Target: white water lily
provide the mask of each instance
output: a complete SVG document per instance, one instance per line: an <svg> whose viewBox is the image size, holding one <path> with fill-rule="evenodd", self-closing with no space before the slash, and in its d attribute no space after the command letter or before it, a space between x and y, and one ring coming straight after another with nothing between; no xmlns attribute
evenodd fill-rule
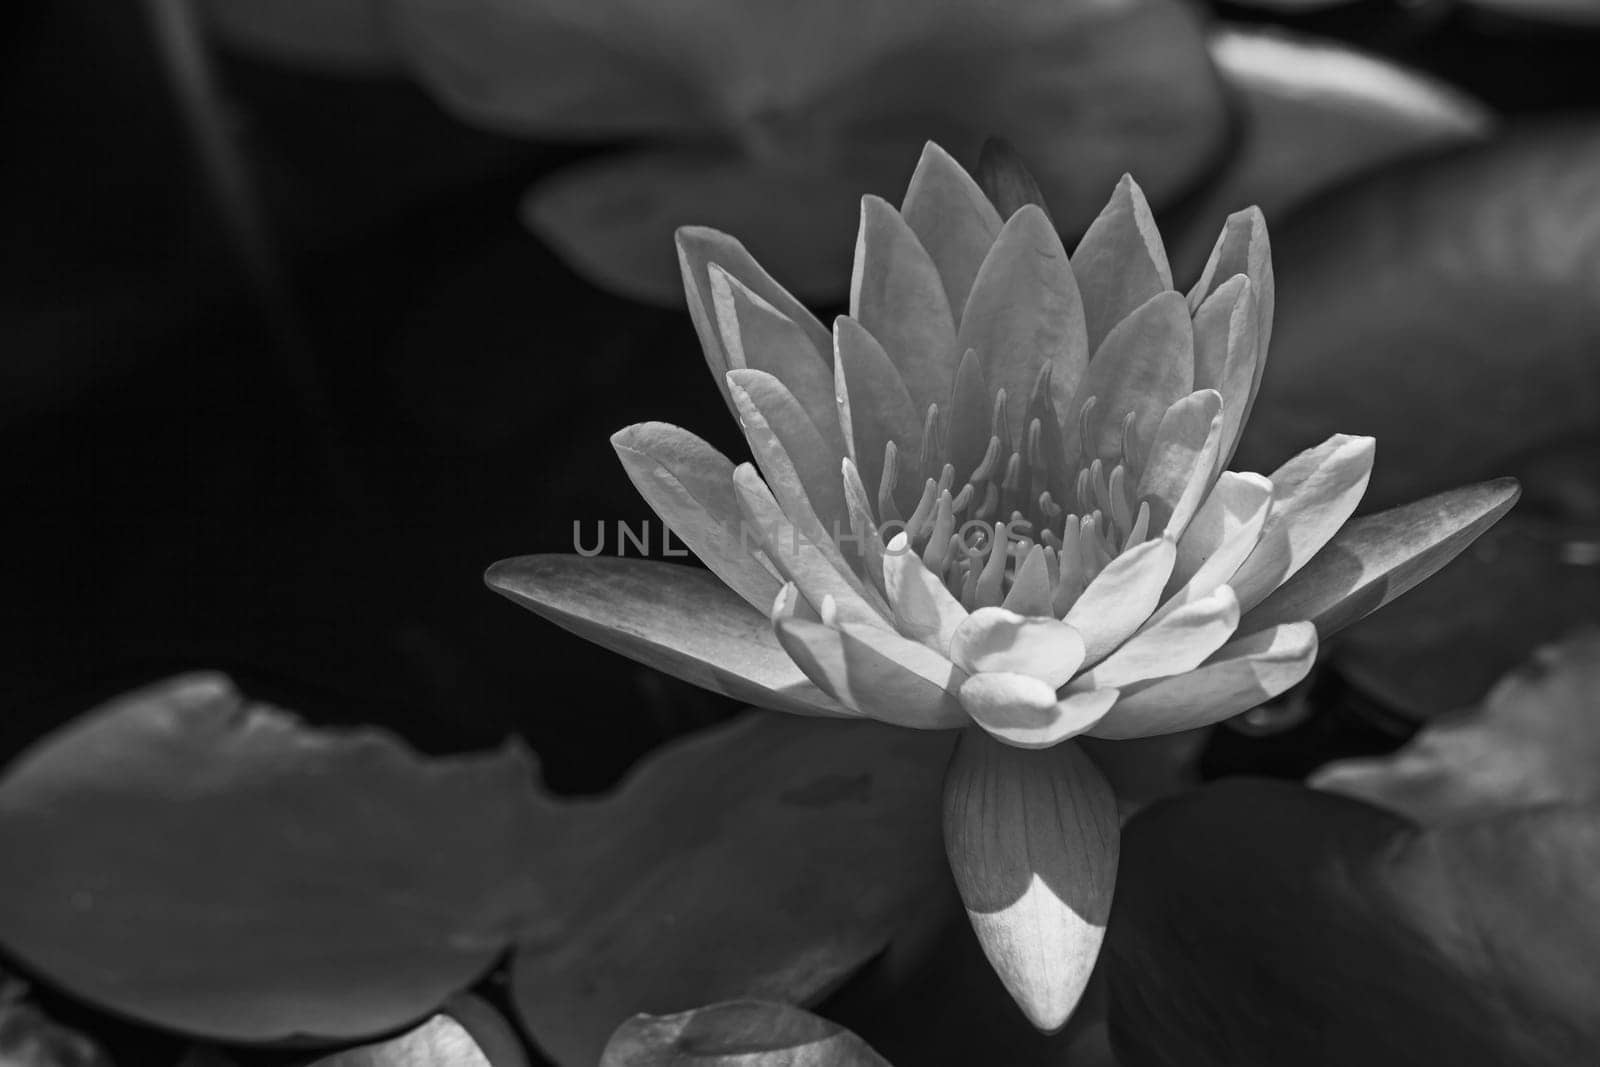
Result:
<svg viewBox="0 0 1600 1067"><path fill-rule="evenodd" d="M1104 780L1071 737L1133 738L1199 727L1245 711L1297 683L1312 666L1320 629L1358 618L1435 570L1511 505L1515 484L1492 483L1345 526L1366 488L1375 452L1371 438L1336 435L1265 476L1226 470L1259 385L1271 330L1274 282L1264 222L1254 209L1231 216L1198 283L1179 293L1140 187L1126 176L1070 257L1041 205L1013 202L1025 179L1006 184L1005 214L947 153L928 144L900 207L863 197L849 312L826 329L727 235L699 228L679 231L679 253L692 316L717 383L743 428L755 462L736 465L690 432L657 422L628 427L612 440L635 485L670 527L748 607L737 607L664 565L533 557L496 565L490 583L581 634L721 691L794 712L867 717L918 729L966 728L946 789L946 841L954 874L985 951L1029 1018L1043 1030L1062 1026L1082 993L1104 932L1117 856L1116 805Z"/></svg>

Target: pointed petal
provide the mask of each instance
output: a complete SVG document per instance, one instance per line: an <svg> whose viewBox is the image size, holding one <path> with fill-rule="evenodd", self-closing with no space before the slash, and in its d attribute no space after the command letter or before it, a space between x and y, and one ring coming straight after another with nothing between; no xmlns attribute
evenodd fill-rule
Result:
<svg viewBox="0 0 1600 1067"><path fill-rule="evenodd" d="M1044 210L1030 205L1018 210L1005 224L983 263L961 317L957 351L976 350L991 390L1006 389L1009 426L1017 432L1041 369L1047 361L1053 365L1051 386L1058 408L1065 409L1075 395L1090 361L1082 302L1065 249Z"/></svg>
<svg viewBox="0 0 1600 1067"><path fill-rule="evenodd" d="M1074 682L1074 690L1093 688L1125 688L1138 682L1177 675L1194 669L1224 645L1236 630L1240 615L1239 603L1231 587L1223 585L1206 597L1178 609L1151 624L1132 637L1093 669Z"/></svg>
<svg viewBox="0 0 1600 1067"><path fill-rule="evenodd" d="M1189 673L1129 687L1109 714L1088 729L1091 736L1122 739L1169 733L1205 726L1247 711L1291 688L1310 672L1317 650L1317 630L1308 622L1285 624L1229 642L1207 664Z"/></svg>
<svg viewBox="0 0 1600 1067"><path fill-rule="evenodd" d="M844 706L881 721L912 728L935 729L959 727L968 721L955 695L967 675L950 662L924 646L875 627L843 622L838 628L794 617L776 621L777 640L804 672L820 688Z"/></svg>
<svg viewBox="0 0 1600 1067"><path fill-rule="evenodd" d="M1083 994L1103 939L1115 881L1119 839L1116 799L1102 775L1076 745L1064 744L1034 752L1004 744L975 729L964 732L947 775L944 796L945 841L955 881L980 943L1003 983L1035 1026L1050 1032L1063 1026Z"/></svg>
<svg viewBox="0 0 1600 1067"><path fill-rule="evenodd" d="M1063 619L1083 636L1085 647L1084 665L1092 666L1109 654L1143 625L1157 606L1176 560L1176 546L1169 539L1157 538L1136 545L1113 560L1090 582Z"/></svg>
<svg viewBox="0 0 1600 1067"><path fill-rule="evenodd" d="M852 552L858 553L864 564L865 575L879 591L885 591L884 558L883 544L879 529L873 517L873 503L852 460L847 458L840 464L846 502L849 513L852 541L846 545L841 538L840 549L848 555Z"/></svg>
<svg viewBox="0 0 1600 1067"><path fill-rule="evenodd" d="M1242 273L1228 280L1200 306L1194 317L1195 353L1195 387L1217 389L1223 397L1223 438L1216 465L1223 470L1234 455L1257 379L1256 374L1264 349L1260 346L1259 315L1253 284Z"/></svg>
<svg viewBox="0 0 1600 1067"><path fill-rule="evenodd" d="M1166 612L1204 597L1233 578L1239 567L1255 548L1270 508L1273 487L1266 477L1252 473L1224 472L1178 544L1177 558L1161 610Z"/></svg>
<svg viewBox="0 0 1600 1067"><path fill-rule="evenodd" d="M537 555L499 561L484 576L489 587L567 630L615 652L699 686L755 705L803 714L838 715L850 713L810 683L775 640L765 615L746 606L711 574L695 568L651 561L608 557L584 558L566 555Z"/></svg>
<svg viewBox="0 0 1600 1067"><path fill-rule="evenodd" d="M850 301L850 315L880 342L911 391L919 411L948 397L956 361L954 317L941 278L930 256L898 211L879 197L863 196Z"/></svg>
<svg viewBox="0 0 1600 1067"><path fill-rule="evenodd" d="M1044 546L1035 544L1015 571L1012 587L1007 593L1001 605L1004 609L1026 616L1053 616L1052 584Z"/></svg>
<svg viewBox="0 0 1600 1067"><path fill-rule="evenodd" d="M1182 295L1167 291L1139 306L1113 328L1092 359L1079 392L1078 402L1094 396L1098 402L1091 430L1095 454L1084 458L1112 458L1121 454L1124 414L1135 412L1135 443L1147 452L1166 409L1193 390L1194 353L1191 320ZM1143 455L1129 458L1142 463Z"/></svg>
<svg viewBox="0 0 1600 1067"><path fill-rule="evenodd" d="M1089 729L1113 706L1119 694L1116 689L1102 689L1072 694L1058 701L1055 689L1032 675L1009 673L978 673L968 678L959 691L960 703L977 724L992 736L1010 745L1027 749L1045 748L1056 745Z"/></svg>
<svg viewBox="0 0 1600 1067"><path fill-rule="evenodd" d="M844 440L839 427L832 369L828 357L818 354L813 337L803 328L715 262L708 269L714 309L730 370L747 368L771 374L795 396L825 442L841 457L844 453Z"/></svg>
<svg viewBox="0 0 1600 1067"><path fill-rule="evenodd" d="M1190 394L1171 405L1159 421L1135 495L1150 505L1150 534L1180 538L1211 486L1222 429L1222 397L1213 389L1204 389Z"/></svg>
<svg viewBox="0 0 1600 1067"><path fill-rule="evenodd" d="M1245 610L1249 611L1314 557L1353 513L1368 485L1376 446L1372 438L1336 434L1320 445L1291 459L1270 476L1274 496L1257 547L1237 571L1232 583Z"/></svg>
<svg viewBox="0 0 1600 1067"><path fill-rule="evenodd" d="M1114 327L1135 309L1158 294L1172 289L1172 276L1162 240L1145 196L1130 176L1124 175L1104 209L1085 233L1070 259L1083 299L1089 350L1095 352Z"/></svg>
<svg viewBox="0 0 1600 1067"><path fill-rule="evenodd" d="M975 611L957 627L951 639L950 657L970 673L998 672L1030 675L1046 683L1053 690L1065 684L1077 670L1083 659L1084 640L1073 627L1051 617L1023 616L999 607L984 607Z"/></svg>
<svg viewBox="0 0 1600 1067"><path fill-rule="evenodd" d="M914 464L921 453L923 414L915 406L905 382L876 339L857 322L845 315L834 321L835 373L830 400L836 404L845 437L871 500L876 500L883 473L886 442L893 441L902 457ZM897 497L914 496L922 489L915 478L901 477L897 483Z"/></svg>
<svg viewBox="0 0 1600 1067"><path fill-rule="evenodd" d="M835 542L825 534L814 514L807 509L796 515L787 515L750 463L735 468L733 483L744 520L740 535L754 540L783 575L795 583L814 609L820 611L825 599L832 598L841 619L889 626L887 605L862 582Z"/></svg>
<svg viewBox="0 0 1600 1067"><path fill-rule="evenodd" d="M680 269L691 318L714 379L732 409L725 379L726 372L733 368L723 343L709 278L709 265L714 262L803 329L824 360L830 358L831 340L828 332L802 304L767 274L740 242L724 233L707 227L687 226L678 229L675 236Z"/></svg>
<svg viewBox="0 0 1600 1067"><path fill-rule="evenodd" d="M831 450L799 402L776 377L761 371L747 369L728 372L729 389L753 454L773 492L783 504L785 512L794 517L807 503L830 538L835 540L850 527L839 469L843 456Z"/></svg>
<svg viewBox="0 0 1600 1067"><path fill-rule="evenodd" d="M942 581L927 568L909 544L905 533L899 533L886 546L883 558L885 590L897 624L902 633L945 655L951 655L951 640L958 628L968 617L968 612L949 591Z"/></svg>
<svg viewBox="0 0 1600 1067"><path fill-rule="evenodd" d="M701 438L670 424L654 422L631 425L611 436L612 443L631 481L653 510L705 565L757 610L765 610L778 589L778 580L737 536L741 514L733 487L734 464Z"/></svg>
<svg viewBox="0 0 1600 1067"><path fill-rule="evenodd" d="M963 485L982 460L991 438L992 422L992 392L988 389L978 356L969 349L961 359L948 404L949 414L945 455L954 467L957 487Z"/></svg>
<svg viewBox="0 0 1600 1067"><path fill-rule="evenodd" d="M1199 280L1189 294L1190 308L1197 311L1205 300L1234 275L1243 274L1249 278L1256 305L1257 325L1257 349L1248 397L1240 414L1240 427L1247 422L1257 394L1269 351L1275 307L1275 280L1265 219L1259 208L1251 207L1229 216Z"/></svg>
<svg viewBox="0 0 1600 1067"><path fill-rule="evenodd" d="M985 257L1001 229L1003 221L988 197L962 166L942 148L930 141L925 145L901 206L902 217L919 239L934 264L943 284L950 309L958 314L965 304Z"/></svg>
<svg viewBox="0 0 1600 1067"><path fill-rule="evenodd" d="M1443 492L1426 499L1357 519L1344 526L1300 572L1247 613L1241 623L1241 632L1251 632L1296 619L1311 620L1324 638L1394 599L1445 566L1512 507L1521 492L1515 479L1504 478Z"/></svg>

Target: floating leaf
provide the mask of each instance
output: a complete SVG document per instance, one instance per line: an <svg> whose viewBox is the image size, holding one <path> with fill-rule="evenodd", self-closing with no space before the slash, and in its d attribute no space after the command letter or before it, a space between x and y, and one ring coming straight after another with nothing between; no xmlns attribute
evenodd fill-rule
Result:
<svg viewBox="0 0 1600 1067"><path fill-rule="evenodd" d="M1193 204L1185 207L1181 223L1170 239L1175 274L1184 282L1197 277L1228 214L1250 205L1260 206L1279 241L1277 228L1292 209L1353 176L1400 159L1483 138L1493 123L1486 108L1460 91L1424 75L1338 43L1269 29L1224 27L1212 33L1208 44L1221 76L1234 94L1241 112L1239 145Z"/></svg>
<svg viewBox="0 0 1600 1067"><path fill-rule="evenodd" d="M383 0L202 0L200 5L212 31L231 46L272 59L340 73L386 71L397 64L396 49L385 27Z"/></svg>
<svg viewBox="0 0 1600 1067"><path fill-rule="evenodd" d="M612 1036L601 1057L600 1067L804 1067L888 1067L888 1063L858 1037L835 1024L790 1005L757 1001L732 1001L667 1016L638 1015L624 1023Z"/></svg>
<svg viewBox="0 0 1600 1067"><path fill-rule="evenodd" d="M539 233L586 276L631 296L674 304L681 300L676 268L658 236L680 225L717 225L743 240L790 290L822 302L845 296L852 227L829 224L843 190L852 209L862 192L899 192L924 142L934 139L975 168L981 143L991 135L1007 138L1027 157L1056 221L1069 233L1084 229L1121 173L1132 170L1157 205L1190 188L1220 153L1228 122L1225 102L1195 14L1175 0L1024 0L999 18L980 0L928 6L908 0L865 7L845 0L821 0L802 9L781 0L662 5L643 0L597 5L575 0L399 0L393 23L416 72L446 108L471 123L512 134L601 140L641 136L711 147L709 156L648 152L558 177L534 191L524 212Z"/></svg>
<svg viewBox="0 0 1600 1067"><path fill-rule="evenodd" d="M1104 957L1110 979L1112 1043L1123 1067L1327 1067L1449 1064L1453 1067L1565 1067L1591 1059L1600 1036L1600 811L1590 807L1533 810L1422 832L1396 816L1349 799L1279 783L1234 780L1147 808L1125 825L1118 890Z"/></svg>
<svg viewBox="0 0 1600 1067"><path fill-rule="evenodd" d="M414 1020L478 977L509 943L524 911L540 902L526 857L537 857L546 814L532 789L534 765L515 744L496 754L425 760L383 732L313 730L277 708L247 702L223 676L190 674L121 698L44 739L20 758L0 781L0 854L12 858L0 887L0 942L28 965L85 1000L156 1025L233 1041L366 1037Z"/></svg>
<svg viewBox="0 0 1600 1067"><path fill-rule="evenodd" d="M1504 810L1550 803L1586 803L1600 801L1600 629L1586 629L1559 644L1542 648L1531 663L1501 680L1479 706L1432 721L1401 750L1380 758L1339 760L1320 769L1309 781L1315 787L1358 797L1428 824L1462 821Z"/></svg>
<svg viewBox="0 0 1600 1067"><path fill-rule="evenodd" d="M529 935L513 962L513 996L520 1017L539 1045L561 1064L593 1065L614 1028L635 1013L669 1014L728 999L753 998L806 1003L827 993L921 918L922 902L948 884L939 820L941 786L954 735L754 712L732 724L691 737L657 753L612 797L567 809L557 924L542 936Z"/></svg>
<svg viewBox="0 0 1600 1067"><path fill-rule="evenodd" d="M1364 507L1375 508L1415 498L1445 485L1517 472L1515 456L1600 425L1600 374L1594 373L1600 345L1600 304L1593 299L1600 254L1600 126L1586 124L1511 134L1488 145L1386 170L1320 200L1272 234L1280 285L1271 358L1238 459L1243 468L1269 470L1304 441L1334 431L1375 436L1382 444Z"/></svg>

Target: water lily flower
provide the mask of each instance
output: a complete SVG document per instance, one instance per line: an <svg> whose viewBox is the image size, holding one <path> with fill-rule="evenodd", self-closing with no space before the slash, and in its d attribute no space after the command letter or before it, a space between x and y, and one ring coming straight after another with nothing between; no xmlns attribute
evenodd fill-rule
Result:
<svg viewBox="0 0 1600 1067"><path fill-rule="evenodd" d="M1272 326L1274 280L1265 225L1255 209L1230 216L1196 285L1180 293L1140 186L1125 175L1070 257L1025 176L998 154L990 159L999 204L940 147L928 144L899 207L872 196L862 198L849 310L826 328L726 234L682 229L677 247L691 315L718 386L742 427L755 462L733 463L691 432L658 422L626 427L612 441L634 484L673 531L744 604L718 598L673 565L531 556L492 568L489 583L575 631L710 687L791 712L872 718L907 728L964 730L946 780L945 837L953 874L986 955L1032 1022L1046 1030L1062 1026L1082 993L1101 941L1115 878L1119 816L1109 785L1072 737L1132 738L1196 728L1242 712L1296 684L1312 666L1320 633L1368 612L1436 569L1511 505L1515 484L1493 483L1346 525L1367 486L1375 451L1371 438L1335 435L1264 475L1227 470L1260 382Z"/></svg>

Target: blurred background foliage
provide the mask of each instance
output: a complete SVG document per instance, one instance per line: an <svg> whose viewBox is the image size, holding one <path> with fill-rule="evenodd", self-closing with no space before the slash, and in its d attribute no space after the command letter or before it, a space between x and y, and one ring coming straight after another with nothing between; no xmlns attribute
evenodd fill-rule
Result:
<svg viewBox="0 0 1600 1067"><path fill-rule="evenodd" d="M0 759L114 694L195 667L226 671L249 696L290 705L315 724L379 723L428 754L487 748L517 733L536 751L551 794L597 792L665 741L731 716L735 707L529 619L480 586L490 560L572 547L572 524L647 518L606 444L614 428L650 417L678 423L739 452L677 296L669 233L677 223L710 223L732 231L824 313L841 306L860 193L898 191L923 139L936 136L971 164L985 135L1004 133L1038 169L1060 228L1073 237L1125 169L1155 201L1178 274L1193 276L1226 212L1259 201L1271 224L1280 297L1272 360L1239 465L1260 470L1334 429L1379 437L1370 508L1469 480L1516 473L1526 486L1520 507L1439 578L1340 638L1303 691L1205 742L1201 772L1299 778L1332 758L1390 752L1438 714L1471 706L1534 649L1600 614L1600 369L1600 19L1572 0L1257 0L1246 2L1017 3L1009 21L949 3L934 20L896 3L866 27L833 13L788 23L761 4L685 3L683 18L657 24L647 4L460 4L415 0L308 3L22 0L10 14L0 107L8 137L0 315L0 474L9 510ZM1153 812L1150 841L1189 840L1239 819L1264 821L1259 842L1286 832L1242 786L1225 786L1198 811ZM1135 843L1127 863L1157 867L1128 909L1204 908L1210 898L1164 899L1201 857ZM893 1016L870 977L847 986L834 1017L852 1025ZM93 1032L149 1051L166 1039L97 1019ZM1317 822L1347 802L1262 795ZM571 974L522 968L517 985L559 989ZM1175 973L1176 997L1236 977ZM1113 930L1113 955L1135 960L1150 948ZM1136 1013L1111 1025L1160 1042ZM1289 871L1292 893L1334 892ZM809 1042L844 1040L785 1017ZM1221 1019L1217 1049L1244 1040Z"/></svg>

